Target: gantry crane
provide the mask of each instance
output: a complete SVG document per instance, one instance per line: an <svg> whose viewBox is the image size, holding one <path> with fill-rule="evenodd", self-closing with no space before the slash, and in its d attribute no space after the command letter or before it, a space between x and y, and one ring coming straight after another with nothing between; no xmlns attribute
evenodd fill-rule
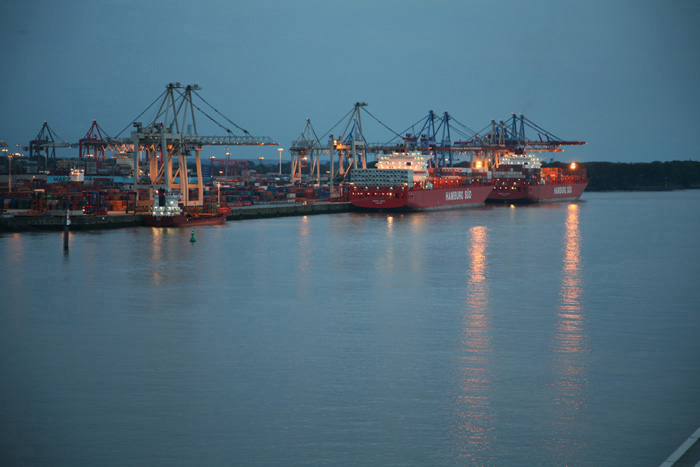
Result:
<svg viewBox="0 0 700 467"><path fill-rule="evenodd" d="M146 125L140 122L131 122L134 128L129 139L114 140L114 143L128 149L129 144L134 150L134 167L135 189L139 189L139 152L145 152L148 165L149 185L171 191L178 186L182 196L181 203L186 207L203 205L203 185L200 154L203 145L235 146L252 145L258 146L279 144L268 137L255 137L234 123L214 108L197 93L201 88L197 84L184 86L178 82L167 84L165 92L153 103L161 101L154 120ZM226 131L229 136L198 136L195 108ZM231 130L208 115L193 101L196 96L232 125L244 132L244 136L237 136ZM187 167L187 157L194 152L196 167L196 182L191 182ZM189 190L197 190L195 194Z"/></svg>
<svg viewBox="0 0 700 467"><path fill-rule="evenodd" d="M335 172L334 160L337 151L338 161L338 176L344 181L350 169L358 166L358 160L362 167L366 169L366 148L367 144L363 136L360 110L367 106L367 102L356 102L353 107L336 125L338 125L350 116L343 131L340 136L329 135L329 141L325 147L321 142L307 117L306 125L300 136L292 144L290 151L292 158L292 165L291 174L294 181L301 181L302 169L310 166L310 175L315 175L315 181L320 182L320 154L327 151L330 155L331 163L331 178L334 178ZM327 136L333 128L326 133Z"/></svg>
<svg viewBox="0 0 700 467"><path fill-rule="evenodd" d="M554 135L528 119L522 114L516 115L512 113L510 125L501 120L497 123L493 120L481 131L474 134L471 140L454 143L454 146L478 154L491 168L499 165L501 156L510 154L521 155L527 152L563 152L562 146L573 145L583 145L587 143L583 141L564 140ZM526 128L536 132L538 139L532 139L526 136Z"/></svg>
<svg viewBox="0 0 700 467"><path fill-rule="evenodd" d="M71 147L71 144L64 140L63 140L51 129L46 121L44 121L42 127L34 140L30 141L29 146L29 158L35 157L38 161L42 155L42 150L44 153L44 170L47 171L49 166L49 158L54 162L56 158L55 151L56 148L67 148Z"/></svg>
<svg viewBox="0 0 700 467"><path fill-rule="evenodd" d="M291 171L292 181L301 181L302 177L302 168L310 167L309 173L318 185L320 182L320 153L324 151L328 151L328 148L323 147L313 128L310 119L307 119L305 128L297 139L291 144L290 151L292 159Z"/></svg>
<svg viewBox="0 0 700 467"><path fill-rule="evenodd" d="M111 141L111 139L94 119L93 122L85 137L79 140L79 158L88 157L93 157L96 162L101 157L101 163L104 164L105 156L105 150Z"/></svg>
<svg viewBox="0 0 700 467"><path fill-rule="evenodd" d="M501 156L511 154L523 154L527 151L534 152L562 152L561 146L587 144L581 141L569 141L560 139L522 115L517 116L513 113L509 126L502 120L497 123L493 119L482 131L475 131L459 122L446 111L439 118L431 109L426 117L413 124L399 135L366 110L367 103L358 101L336 126L350 116L340 137L334 137L331 133L327 146L322 146L315 134L309 131L310 122L307 118L307 127L298 140L293 143L293 176L300 177L300 167L304 162L303 157L313 150L319 152L327 150L331 153L331 176L334 176L333 160L337 153L338 159L338 175L341 182L346 179L350 169L357 168L359 162L362 168L366 168L366 154L371 153L418 151L430 156L429 166L434 168L451 167L457 157L469 156L470 168L484 169L498 165ZM361 110L396 135L392 140L382 143L367 143L362 130ZM525 135L526 127L537 133L537 139L530 139ZM453 136L461 137L460 141L452 141Z"/></svg>
<svg viewBox="0 0 700 467"><path fill-rule="evenodd" d="M510 125L501 120L497 123L494 119L481 131L475 131L460 123L445 110L443 117L437 118L431 109L426 117L410 127L411 132L405 130L400 142L368 145L368 152L406 151L404 150L419 151L431 156L430 167L451 167L456 156L470 156L470 166L476 168L498 166L501 156L511 154L523 154L527 151L532 152L562 152L561 146L586 144L585 142L562 140L525 117L524 115L512 115ZM537 132L537 139L530 139L525 134L527 128ZM452 141L452 132L460 135L463 139L459 141ZM415 130L418 125L422 125L417 133Z"/></svg>
<svg viewBox="0 0 700 467"><path fill-rule="evenodd" d="M432 109L428 113L427 117L422 120L422 126L417 133L413 130L417 124L412 125L412 129L411 134L404 130L403 144L408 150L419 151L433 156L429 161L429 166L434 167L444 167L452 166L453 162L454 151L451 140L451 126L450 122L451 118L447 111L444 112L443 116L438 118Z"/></svg>
<svg viewBox="0 0 700 467"><path fill-rule="evenodd" d="M361 117L361 109L367 106L367 102L356 102L352 110L352 114L343 132L335 141L334 148L338 153L338 171L343 180L347 177L348 171L352 168L357 168L359 158L362 168L367 168L366 153L366 143L363 132Z"/></svg>

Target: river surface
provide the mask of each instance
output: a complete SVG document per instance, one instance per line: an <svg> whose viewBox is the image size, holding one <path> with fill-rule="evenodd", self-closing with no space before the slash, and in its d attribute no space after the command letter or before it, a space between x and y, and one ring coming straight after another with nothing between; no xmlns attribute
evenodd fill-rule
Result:
<svg viewBox="0 0 700 467"><path fill-rule="evenodd" d="M700 424L700 190L655 193L585 193L580 201L519 207L502 206L400 215L351 213L230 222L222 226L204 226L189 230L161 230L143 227L71 234L69 250L64 252L62 232L1 234L0 375L0 464L52 466L333 465L476 465L659 466Z"/></svg>

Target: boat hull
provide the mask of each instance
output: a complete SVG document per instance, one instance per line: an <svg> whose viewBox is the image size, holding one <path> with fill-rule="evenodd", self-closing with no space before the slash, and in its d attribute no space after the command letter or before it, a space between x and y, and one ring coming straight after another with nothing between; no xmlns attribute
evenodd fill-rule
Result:
<svg viewBox="0 0 700 467"><path fill-rule="evenodd" d="M551 184L541 185L519 183L502 185L497 181L496 186L487 198L488 203L520 204L547 202L564 201L578 199L582 194L587 186L588 182Z"/></svg>
<svg viewBox="0 0 700 467"><path fill-rule="evenodd" d="M492 189L492 185L472 185L457 187L399 191L392 191L387 187L378 187L370 191L356 190L350 192L350 202L353 207L361 210L380 211L419 211L464 208L483 205Z"/></svg>
<svg viewBox="0 0 700 467"><path fill-rule="evenodd" d="M183 214L175 216L158 216L148 215L143 217L144 222L147 226L158 227L184 227L208 225L222 225L226 220L226 213L220 213L209 216L202 216L194 217Z"/></svg>

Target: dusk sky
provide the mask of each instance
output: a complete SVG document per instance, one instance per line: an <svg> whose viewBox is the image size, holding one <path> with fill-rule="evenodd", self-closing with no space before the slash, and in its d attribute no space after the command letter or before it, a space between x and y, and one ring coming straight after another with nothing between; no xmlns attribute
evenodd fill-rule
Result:
<svg viewBox="0 0 700 467"><path fill-rule="evenodd" d="M167 82L199 83L202 97L253 136L269 136L286 149L300 135L309 117L319 137L327 133L358 101L368 102L367 110L393 130L400 133L426 116L430 108L440 114L446 110L460 123L479 131L492 119L505 119L520 112L561 139L588 141L587 146L573 147L555 156L559 160L634 162L700 159L697 140L700 123L700 2L695 0L479 1L356 0L343 3L332 0L181 1L91 0L0 0L0 55L3 65L0 81L0 139L11 145L26 144L37 135L45 119L58 136L73 143L85 136L94 118L110 136L129 137L131 122L163 92ZM371 142L387 141L395 136L363 114L366 139ZM271 162L279 158L276 148L236 148L234 158L264 157ZM223 131L198 114L199 135L224 135ZM223 148L205 147L204 156L223 154ZM59 158L77 154L77 149L58 151ZM150 112L140 119L147 123Z"/></svg>

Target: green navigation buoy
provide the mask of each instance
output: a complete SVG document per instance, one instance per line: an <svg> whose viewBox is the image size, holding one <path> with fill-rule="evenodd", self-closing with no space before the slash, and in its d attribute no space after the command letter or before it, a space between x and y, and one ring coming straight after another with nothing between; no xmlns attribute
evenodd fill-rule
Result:
<svg viewBox="0 0 700 467"><path fill-rule="evenodd" d="M190 242L192 243L196 242L196 240L194 236L194 229L192 229L192 233L191 235Z"/></svg>

